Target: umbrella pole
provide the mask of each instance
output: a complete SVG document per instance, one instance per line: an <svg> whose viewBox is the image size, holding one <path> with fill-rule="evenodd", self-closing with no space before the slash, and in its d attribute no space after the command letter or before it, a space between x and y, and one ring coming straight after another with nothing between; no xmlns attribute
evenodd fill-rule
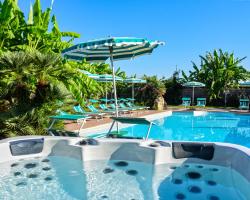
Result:
<svg viewBox="0 0 250 200"><path fill-rule="evenodd" d="M110 53L110 63L112 68L113 82L114 91L115 107L115 114L117 118L118 116L118 110L117 97L116 90L115 75L115 69L114 65L113 61L114 63L113 56L113 47L109 47Z"/></svg>
<svg viewBox="0 0 250 200"><path fill-rule="evenodd" d="M115 105L115 109L116 117L118 117L119 116L118 111L117 95L116 86L115 75L115 71L113 63L113 47L111 46L109 47L110 53L110 60L112 69L113 81L114 93ZM119 134L119 127L118 122L116 123L117 129L117 134Z"/></svg>
<svg viewBox="0 0 250 200"><path fill-rule="evenodd" d="M135 99L134 98L134 83L132 83L132 99ZM133 101L134 101L135 100L133 100Z"/></svg>
<svg viewBox="0 0 250 200"><path fill-rule="evenodd" d="M117 95L116 86L115 75L115 71L113 63L113 47L111 47L113 46L109 47L110 53L110 60L112 69L113 81L114 92L115 106L116 117L118 117L118 110Z"/></svg>
<svg viewBox="0 0 250 200"><path fill-rule="evenodd" d="M105 103L107 107L107 83L105 83L105 99L106 97Z"/></svg>
<svg viewBox="0 0 250 200"><path fill-rule="evenodd" d="M193 107L194 105L194 86L193 88L193 93L192 102Z"/></svg>

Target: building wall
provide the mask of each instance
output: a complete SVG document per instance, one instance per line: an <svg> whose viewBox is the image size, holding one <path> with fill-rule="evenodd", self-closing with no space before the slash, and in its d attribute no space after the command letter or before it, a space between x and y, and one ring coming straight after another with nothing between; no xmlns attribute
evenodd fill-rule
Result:
<svg viewBox="0 0 250 200"><path fill-rule="evenodd" d="M202 88L194 88L194 96L195 100L197 98L207 98L207 93L206 89ZM192 96L193 88L183 88L182 91L182 96L184 97L188 97L192 98Z"/></svg>

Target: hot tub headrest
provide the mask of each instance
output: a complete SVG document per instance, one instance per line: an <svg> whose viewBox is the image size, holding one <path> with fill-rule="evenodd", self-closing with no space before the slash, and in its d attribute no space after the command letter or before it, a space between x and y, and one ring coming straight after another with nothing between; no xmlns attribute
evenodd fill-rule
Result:
<svg viewBox="0 0 250 200"><path fill-rule="evenodd" d="M173 157L177 159L186 158L197 158L206 160L210 160L213 159L214 153L214 145L212 144L206 143L202 143L184 142L174 142L173 141L172 146Z"/></svg>
<svg viewBox="0 0 250 200"><path fill-rule="evenodd" d="M44 138L40 138L38 139L28 139L13 141L9 142L9 145L11 153L14 156L26 155L31 154L41 153L43 149L44 142Z"/></svg>

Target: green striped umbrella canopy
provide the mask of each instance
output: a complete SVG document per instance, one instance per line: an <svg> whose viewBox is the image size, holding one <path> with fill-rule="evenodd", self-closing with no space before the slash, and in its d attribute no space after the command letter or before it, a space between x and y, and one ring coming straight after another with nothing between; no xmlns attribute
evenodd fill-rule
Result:
<svg viewBox="0 0 250 200"><path fill-rule="evenodd" d="M113 76L109 74L105 74L101 75L98 75L98 77L94 78L96 81L101 82L112 82L113 80ZM115 76L115 81L123 81L123 79L121 77L117 76Z"/></svg>
<svg viewBox="0 0 250 200"><path fill-rule="evenodd" d="M78 70L89 77L99 82L112 82L113 80L113 76L109 74L101 74L103 75L95 74L91 73L85 70ZM122 81L124 80L120 77L116 76L115 79L117 81ZM106 96L106 100L107 98L107 87L105 84ZM90 101L90 102L95 103L97 102ZM107 101L106 102L107 104Z"/></svg>
<svg viewBox="0 0 250 200"><path fill-rule="evenodd" d="M182 85L185 87L205 87L205 84L201 83L202 82L191 81L189 82L187 82Z"/></svg>
<svg viewBox="0 0 250 200"><path fill-rule="evenodd" d="M118 116L118 111L117 100L115 80L115 71L113 61L125 59L129 59L133 58L147 54L151 54L155 48L159 46L165 44L162 42L149 40L141 38L127 37L110 37L106 38L89 41L75 45L64 50L63 50L62 54L65 58L69 59L82 61L84 59L91 62L103 62L110 59L112 69L113 79L114 92L116 111L116 116Z"/></svg>
<svg viewBox="0 0 250 200"><path fill-rule="evenodd" d="M142 79L134 78L128 78L123 81L127 83L132 83L132 99L134 99L134 84L137 83L141 83L139 84L146 83L146 80Z"/></svg>
<svg viewBox="0 0 250 200"><path fill-rule="evenodd" d="M80 72L88 76L89 77L94 79L99 78L99 75L97 74L93 74L85 70L79 70Z"/></svg>
<svg viewBox="0 0 250 200"><path fill-rule="evenodd" d="M239 83L240 87L250 87L250 81L249 80L247 81L240 81Z"/></svg>
<svg viewBox="0 0 250 200"><path fill-rule="evenodd" d="M191 82L187 82L182 85L185 87L192 87L193 88L192 95L192 105L194 105L194 88L199 87L205 87L205 84L204 83L193 81L189 81Z"/></svg>
<svg viewBox="0 0 250 200"><path fill-rule="evenodd" d="M130 83L146 83L146 80L142 79L134 78L128 78L123 80L125 81L123 82Z"/></svg>
<svg viewBox="0 0 250 200"><path fill-rule="evenodd" d="M78 44L63 50L62 54L65 58L69 59L82 61L84 59L91 62L103 62L110 58L111 52L114 60L130 59L139 56L152 53L154 49L160 45L164 44L163 42L147 40L148 39L129 37L110 37L106 38L93 40Z"/></svg>

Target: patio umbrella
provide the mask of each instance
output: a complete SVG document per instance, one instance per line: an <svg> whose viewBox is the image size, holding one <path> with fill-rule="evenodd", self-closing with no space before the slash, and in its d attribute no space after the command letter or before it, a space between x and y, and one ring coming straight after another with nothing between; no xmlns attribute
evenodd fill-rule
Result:
<svg viewBox="0 0 250 200"><path fill-rule="evenodd" d="M100 75L96 78L93 78L98 82L103 82L105 83L109 82L113 82L113 76L109 74L102 74L104 75ZM107 84L105 84L105 100L106 98L105 102L107 106ZM123 79L121 77L115 76L115 81L123 81Z"/></svg>
<svg viewBox="0 0 250 200"><path fill-rule="evenodd" d="M247 81L240 81L239 84L240 87L250 87L250 81L249 80Z"/></svg>
<svg viewBox="0 0 250 200"><path fill-rule="evenodd" d="M147 39L128 37L109 37L107 38L94 40L83 43L78 44L64 50L63 50L62 54L65 58L69 59L82 61L84 59L91 62L103 62L109 59L111 64L113 77L113 81L114 93L116 112L116 116L118 116L117 96L116 92L115 73L115 69L113 63L113 61L125 59L129 59L133 58L147 54L151 54L155 48L164 43L163 42L147 40Z"/></svg>
<svg viewBox="0 0 250 200"><path fill-rule="evenodd" d="M137 83L146 83L146 80L135 78L128 78L123 81L127 83L132 83L132 101L134 101L134 84Z"/></svg>
<svg viewBox="0 0 250 200"><path fill-rule="evenodd" d="M205 84L201 83L202 82L190 81L192 82L187 82L182 85L185 87L192 87L193 88L192 95L192 105L194 105L194 88L199 87L205 87Z"/></svg>
<svg viewBox="0 0 250 200"><path fill-rule="evenodd" d="M88 77L93 79L97 81L98 82L103 82L107 83L108 82L112 82L113 80L113 76L109 74L101 74L103 75L95 74L91 73L85 70L78 70L81 72L88 76ZM121 77L115 76L115 80L118 81L123 81L123 79ZM106 96L106 100L107 100L107 85L105 83L105 91L106 95L104 96ZM106 104L107 104L107 101L106 102L105 100Z"/></svg>

